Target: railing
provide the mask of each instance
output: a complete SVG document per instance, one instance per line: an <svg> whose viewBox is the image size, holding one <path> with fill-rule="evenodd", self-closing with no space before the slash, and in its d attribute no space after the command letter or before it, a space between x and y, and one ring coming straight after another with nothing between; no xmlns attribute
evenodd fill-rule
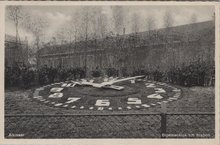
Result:
<svg viewBox="0 0 220 145"><path fill-rule="evenodd" d="M135 114L127 113L125 114L73 114L75 115L70 114L66 115L62 114L48 115L39 115L35 114L23 115L13 115L5 114L5 138L214 138L215 134L215 113L177 113L173 114L167 113L143 113Z"/></svg>

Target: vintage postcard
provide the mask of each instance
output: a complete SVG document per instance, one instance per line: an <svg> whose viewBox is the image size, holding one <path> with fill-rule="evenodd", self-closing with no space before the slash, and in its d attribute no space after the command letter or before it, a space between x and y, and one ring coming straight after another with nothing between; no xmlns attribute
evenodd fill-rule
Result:
<svg viewBox="0 0 220 145"><path fill-rule="evenodd" d="M0 7L1 12L0 19L1 25L2 67L2 115L3 121L2 132L2 141L6 143L36 143L40 144L59 143L63 144L72 142L90 144L100 143L123 144L144 144L152 142L159 144L172 141L174 144L180 141L187 144L191 143L198 144L218 144L219 132L219 90L219 41L219 7L217 3L211 2L202 3L136 2L10 2L1 2ZM62 142L56 139L67 139Z"/></svg>

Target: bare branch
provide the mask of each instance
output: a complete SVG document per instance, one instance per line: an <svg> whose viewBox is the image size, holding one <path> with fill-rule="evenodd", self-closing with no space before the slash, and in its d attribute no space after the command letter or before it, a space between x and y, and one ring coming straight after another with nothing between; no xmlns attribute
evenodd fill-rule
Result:
<svg viewBox="0 0 220 145"><path fill-rule="evenodd" d="M119 6L115 6L111 7L113 15L114 24L115 28L115 32L118 34L120 34L123 30L123 29L125 26L125 13L123 7Z"/></svg>
<svg viewBox="0 0 220 145"><path fill-rule="evenodd" d="M132 32L136 32L135 33L139 32L140 24L140 18L138 14L136 13L135 12L132 16Z"/></svg>
<svg viewBox="0 0 220 145"><path fill-rule="evenodd" d="M146 25L147 28L147 31L154 30L156 27L156 25L154 17L152 15L148 15L147 19L146 20L147 27Z"/></svg>
<svg viewBox="0 0 220 145"><path fill-rule="evenodd" d="M172 27L174 22L174 21L171 11L167 10L165 13L164 18L164 27L167 28Z"/></svg>

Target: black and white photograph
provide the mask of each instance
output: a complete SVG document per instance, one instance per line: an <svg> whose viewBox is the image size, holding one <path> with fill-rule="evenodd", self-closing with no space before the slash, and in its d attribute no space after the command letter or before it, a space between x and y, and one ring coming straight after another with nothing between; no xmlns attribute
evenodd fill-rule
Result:
<svg viewBox="0 0 220 145"><path fill-rule="evenodd" d="M215 7L211 5L114 5L108 4L98 5L5 5L4 68L4 139L97 139L101 138L118 139L192 139L212 139L216 138L215 129L215 89L216 83L215 70L216 66L215 57L215 36Z"/></svg>

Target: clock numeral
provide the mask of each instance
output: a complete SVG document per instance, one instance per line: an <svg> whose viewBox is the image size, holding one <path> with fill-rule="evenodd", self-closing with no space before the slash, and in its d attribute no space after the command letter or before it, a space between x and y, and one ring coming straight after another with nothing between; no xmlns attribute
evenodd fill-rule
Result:
<svg viewBox="0 0 220 145"><path fill-rule="evenodd" d="M135 80L131 80L131 84L135 84Z"/></svg>
<svg viewBox="0 0 220 145"><path fill-rule="evenodd" d="M154 88L156 87L155 84L149 83L144 84L147 86L145 87Z"/></svg>
<svg viewBox="0 0 220 145"><path fill-rule="evenodd" d="M41 96L35 96L32 98L40 99L43 97Z"/></svg>
<svg viewBox="0 0 220 145"><path fill-rule="evenodd" d="M75 87L76 86L75 82L72 86L69 87Z"/></svg>
<svg viewBox="0 0 220 145"><path fill-rule="evenodd" d="M173 96L176 97L178 98L179 97L181 93L177 93Z"/></svg>
<svg viewBox="0 0 220 145"><path fill-rule="evenodd" d="M56 87L58 88L51 88L50 91L52 93L58 93L62 91L63 89L64 88L60 88Z"/></svg>
<svg viewBox="0 0 220 145"><path fill-rule="evenodd" d="M109 100L97 100L95 105L98 106L109 106L110 104Z"/></svg>
<svg viewBox="0 0 220 145"><path fill-rule="evenodd" d="M70 83L65 86L68 87L69 87L73 84Z"/></svg>
<svg viewBox="0 0 220 145"><path fill-rule="evenodd" d="M176 88L172 90L174 91L172 92L181 92L181 90Z"/></svg>
<svg viewBox="0 0 220 145"><path fill-rule="evenodd" d="M67 83L65 83L60 86L62 87L66 87L67 85Z"/></svg>
<svg viewBox="0 0 220 145"><path fill-rule="evenodd" d="M162 99L163 97L159 94L150 94L152 95L148 95L147 98L154 99Z"/></svg>
<svg viewBox="0 0 220 145"><path fill-rule="evenodd" d="M68 107L68 105L64 105L61 107Z"/></svg>
<svg viewBox="0 0 220 145"><path fill-rule="evenodd" d="M151 106L150 105L144 104L142 106L147 108Z"/></svg>
<svg viewBox="0 0 220 145"><path fill-rule="evenodd" d="M65 83L60 86L62 87L74 87L76 84L69 83Z"/></svg>
<svg viewBox="0 0 220 145"><path fill-rule="evenodd" d="M102 107L98 107L98 110L104 110L104 108Z"/></svg>
<svg viewBox="0 0 220 145"><path fill-rule="evenodd" d="M71 97L67 99L69 101L65 102L68 104L76 101L80 99L81 98L77 98Z"/></svg>
<svg viewBox="0 0 220 145"><path fill-rule="evenodd" d="M55 104L54 106L60 106L64 104L61 103L57 103L59 104Z"/></svg>
<svg viewBox="0 0 220 145"><path fill-rule="evenodd" d="M127 104L142 104L141 100L137 98L128 98L128 100Z"/></svg>
<svg viewBox="0 0 220 145"><path fill-rule="evenodd" d="M155 88L155 92L158 93L166 93L166 91L164 89L160 88Z"/></svg>
<svg viewBox="0 0 220 145"><path fill-rule="evenodd" d="M63 93L54 93L50 95L49 94L49 98L59 98L63 97Z"/></svg>

